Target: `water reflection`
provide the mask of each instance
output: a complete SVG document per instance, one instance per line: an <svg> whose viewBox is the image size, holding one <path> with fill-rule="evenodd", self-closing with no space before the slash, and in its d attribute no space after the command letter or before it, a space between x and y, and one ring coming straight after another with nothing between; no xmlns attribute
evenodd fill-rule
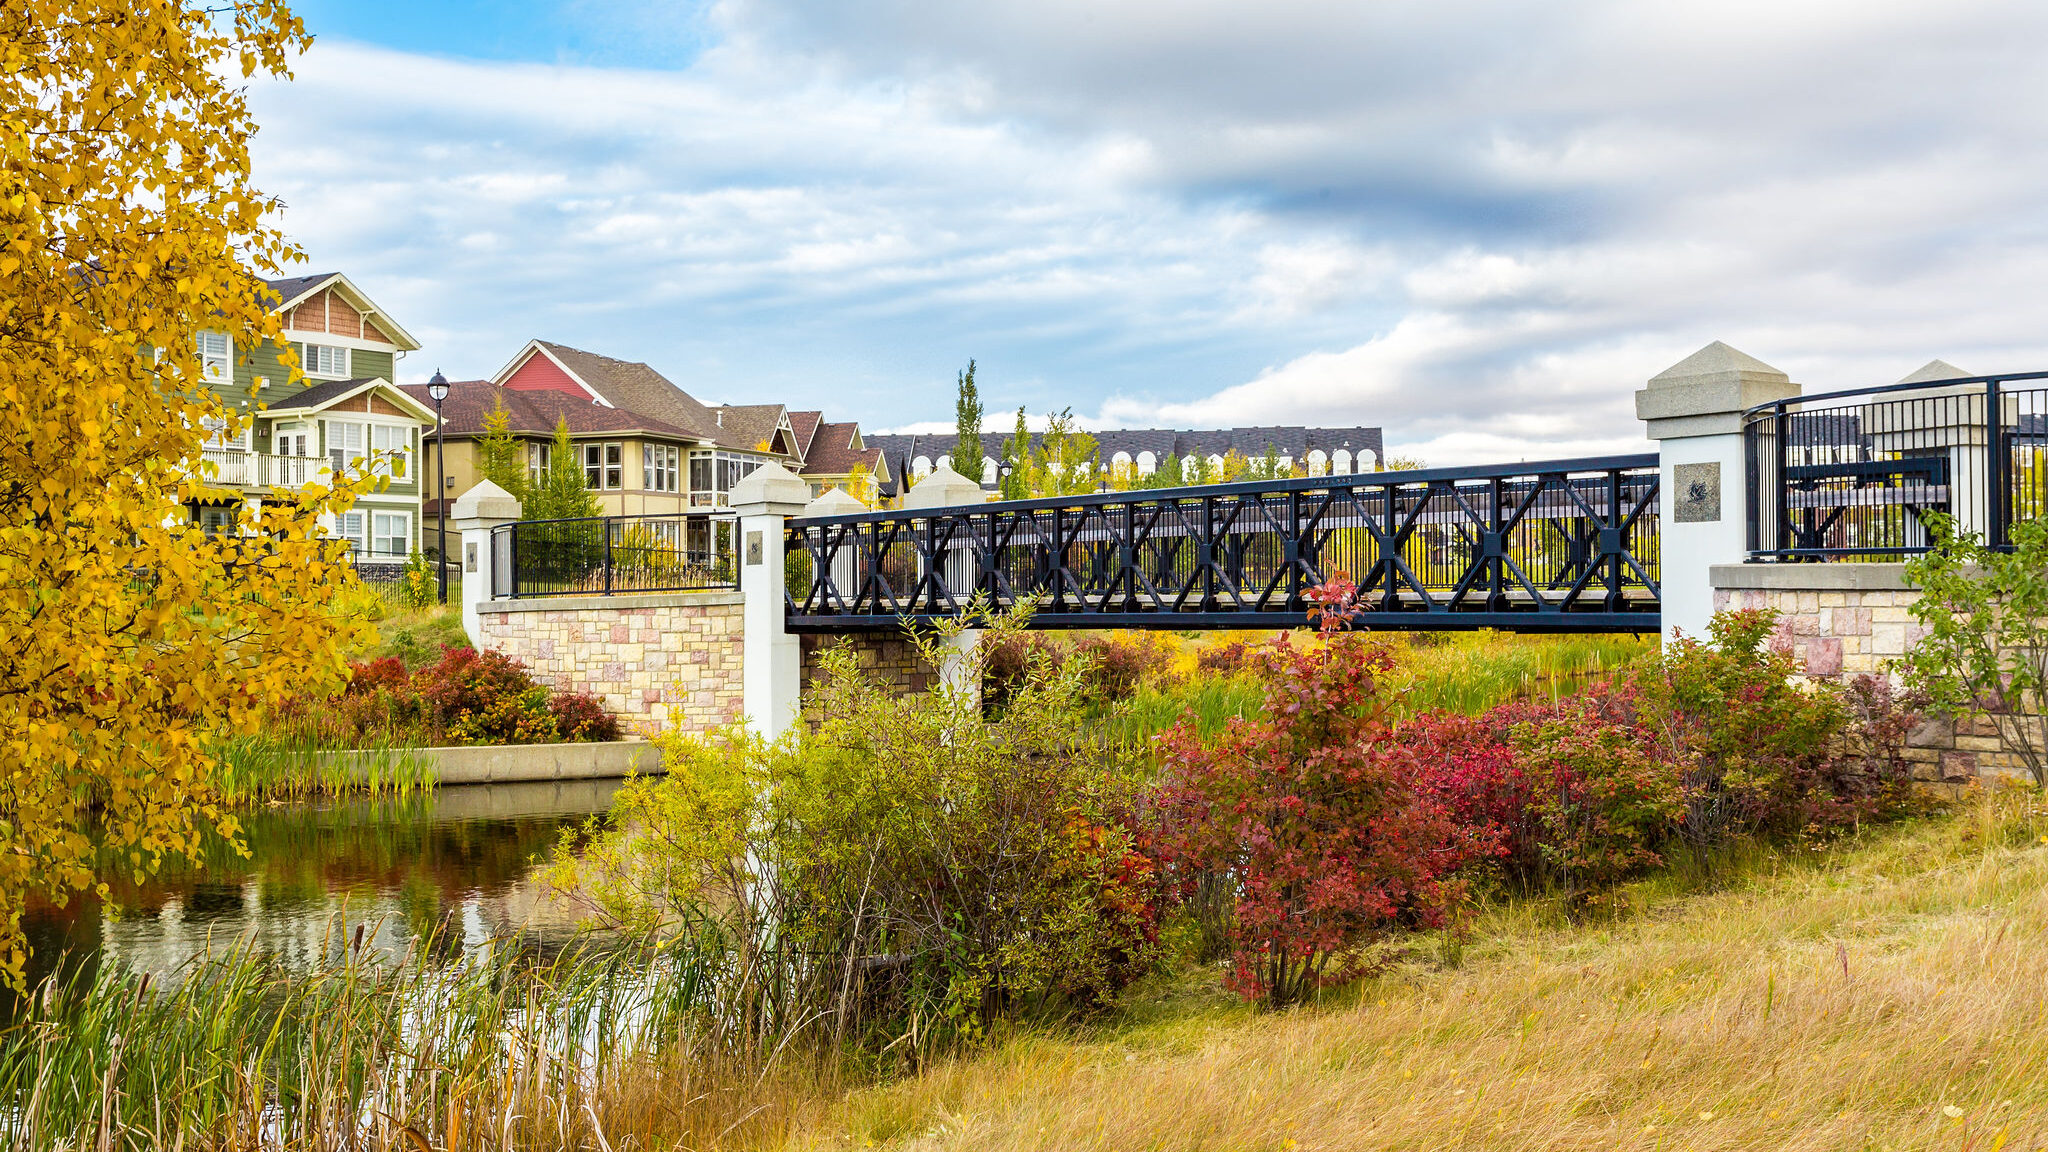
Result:
<svg viewBox="0 0 2048 1152"><path fill-rule="evenodd" d="M573 927L569 911L549 901L533 878L534 858L554 844L562 830L605 808L619 781L571 782L459 786L408 798L360 798L265 808L240 814L248 857L237 856L225 843L210 843L199 866L174 866L140 886L109 875L110 897L74 899L68 908L31 907L23 921L33 950L32 981L51 972L61 954L89 970L107 959L164 976L206 947L246 942L300 966L331 952L361 927L370 943L397 956L429 938L448 957L518 930L534 940L565 939Z"/></svg>

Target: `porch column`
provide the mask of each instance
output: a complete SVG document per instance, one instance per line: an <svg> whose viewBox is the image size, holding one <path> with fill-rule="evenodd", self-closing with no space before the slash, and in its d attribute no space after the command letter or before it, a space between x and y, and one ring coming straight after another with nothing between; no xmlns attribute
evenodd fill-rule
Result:
<svg viewBox="0 0 2048 1152"><path fill-rule="evenodd" d="M786 630L785 520L802 512L810 497L807 483L778 464L769 462L733 486L728 502L736 516L739 585L743 598L743 709L751 730L772 741L794 724L800 715L801 649L798 637Z"/></svg>
<svg viewBox="0 0 2048 1152"><path fill-rule="evenodd" d="M1659 511L1661 621L1667 643L1675 629L1689 636L1703 636L1714 609L1710 566L1744 562L1748 552L1748 477L1741 414L1752 406L1801 394L1786 374L1717 340L1651 379L1636 395L1637 416L1646 423L1648 438L1658 442L1661 460Z"/></svg>
<svg viewBox="0 0 2048 1152"><path fill-rule="evenodd" d="M519 500L493 482L486 480L475 485L454 502L450 519L461 540L461 599L464 629L472 644L480 649L484 647L477 606L493 597L502 576L509 585L509 571L500 571L512 561L508 551L499 556L493 546L493 528L520 520L522 512Z"/></svg>

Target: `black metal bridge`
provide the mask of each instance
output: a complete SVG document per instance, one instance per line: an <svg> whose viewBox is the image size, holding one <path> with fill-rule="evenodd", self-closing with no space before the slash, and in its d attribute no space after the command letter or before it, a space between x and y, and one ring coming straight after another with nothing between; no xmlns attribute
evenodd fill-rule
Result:
<svg viewBox="0 0 2048 1152"><path fill-rule="evenodd" d="M977 598L998 607L1031 604L1038 628L1276 628L1301 626L1311 605L1302 594L1341 570L1360 584L1364 626L1400 630L1497 628L1521 631L1659 631L1658 456L1647 454L1490 466L1343 475L797 519L788 522L789 630L800 632L886 630L958 615Z"/></svg>

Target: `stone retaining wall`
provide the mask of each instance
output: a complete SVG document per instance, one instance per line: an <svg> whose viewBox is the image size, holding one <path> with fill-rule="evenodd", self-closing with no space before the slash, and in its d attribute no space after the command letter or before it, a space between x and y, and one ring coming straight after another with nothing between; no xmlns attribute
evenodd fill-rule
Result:
<svg viewBox="0 0 2048 1152"><path fill-rule="evenodd" d="M822 656L827 647L846 646L852 650L863 673L878 680L896 695L908 695L930 691L938 681L938 674L920 655L915 647L901 636L887 633L853 633L840 636L806 634L801 637L802 661L801 695L804 717L813 724L819 719L814 703L816 686L823 678Z"/></svg>
<svg viewBox="0 0 2048 1152"><path fill-rule="evenodd" d="M1715 609L1775 609L1779 614L1777 639L1791 648L1811 679L1842 681L1861 675L1888 675L1890 666L1927 632L1908 611L1921 595L1905 583L1903 564L1821 563L1717 565L1711 569ZM2002 750L1994 720L1929 718L1910 735L1908 754L1925 777L1956 781L1984 774L2025 774L2024 766ZM2041 718L2027 717L2020 722L2039 723Z"/></svg>
<svg viewBox="0 0 2048 1152"><path fill-rule="evenodd" d="M696 592L489 601L477 606L483 646L522 659L542 681L559 690L589 692L632 731L649 736L672 726L700 732L738 720L743 710L743 600L737 592Z"/></svg>

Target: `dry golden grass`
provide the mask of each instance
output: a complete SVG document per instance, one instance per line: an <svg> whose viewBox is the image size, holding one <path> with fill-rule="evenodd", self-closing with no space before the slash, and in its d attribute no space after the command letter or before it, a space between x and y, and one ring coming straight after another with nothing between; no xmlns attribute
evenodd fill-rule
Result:
<svg viewBox="0 0 2048 1152"><path fill-rule="evenodd" d="M1640 911L1597 925L1565 925L1541 905L1486 912L1458 968L1411 960L1338 1002L1284 1016L1259 1016L1189 984L1123 1024L1089 1035L1026 1034L905 1083L854 1093L792 1137L791 1146L923 1149L2028 1149L2048 1147L2048 808L2017 791L1964 801L1955 815L1876 834L1845 848L1763 859L1736 890L1674 896L1670 880L1628 894Z"/></svg>

